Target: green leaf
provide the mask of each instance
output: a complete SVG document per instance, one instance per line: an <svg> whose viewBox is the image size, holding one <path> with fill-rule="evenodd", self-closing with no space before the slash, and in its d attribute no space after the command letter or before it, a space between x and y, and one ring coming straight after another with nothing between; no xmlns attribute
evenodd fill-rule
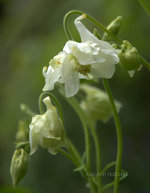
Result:
<svg viewBox="0 0 150 193"><path fill-rule="evenodd" d="M81 165L72 171L75 171L73 172L80 171L84 170L85 166L85 164L83 164Z"/></svg>

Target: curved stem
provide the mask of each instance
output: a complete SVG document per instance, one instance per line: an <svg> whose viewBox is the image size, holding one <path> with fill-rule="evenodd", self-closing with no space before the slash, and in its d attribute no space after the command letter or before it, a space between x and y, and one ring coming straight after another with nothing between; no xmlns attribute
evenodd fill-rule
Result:
<svg viewBox="0 0 150 193"><path fill-rule="evenodd" d="M105 167L101 172L101 174L103 174L110 168L115 165L116 165L116 162L112 162L107 165Z"/></svg>
<svg viewBox="0 0 150 193"><path fill-rule="evenodd" d="M119 176L121 168L122 156L123 141L122 140L122 131L120 122L116 107L113 99L109 85L106 79L101 79L103 80L103 84L106 91L108 95L112 110L115 122L116 127L117 139L117 152L116 165L115 174L114 189L114 193L118 193L119 185Z"/></svg>
<svg viewBox="0 0 150 193"><path fill-rule="evenodd" d="M143 7L149 16L150 16L150 7L146 1L144 0L139 0L140 3Z"/></svg>
<svg viewBox="0 0 150 193"><path fill-rule="evenodd" d="M101 30L108 33L112 38L120 43L122 43L122 40L118 37L114 35L102 24L91 16L79 10L71 10L73 11L69 11L64 17L63 26L64 26L64 30L69 40L72 39L73 39L69 30L68 24L68 20L69 16L73 15L74 14L78 14L80 15L85 14L87 19L88 19L93 23Z"/></svg>
<svg viewBox="0 0 150 193"><path fill-rule="evenodd" d="M102 185L101 170L102 170L101 165L101 156L100 145L97 133L95 129L94 124L89 122L90 130L91 128L91 133L93 137L95 146L96 154L96 160L97 172L97 176L98 182L97 180L98 184L98 193L102 193Z"/></svg>

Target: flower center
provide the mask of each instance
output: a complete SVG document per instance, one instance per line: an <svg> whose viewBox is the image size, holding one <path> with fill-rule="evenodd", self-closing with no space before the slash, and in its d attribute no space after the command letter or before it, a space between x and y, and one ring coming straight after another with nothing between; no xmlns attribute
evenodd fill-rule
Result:
<svg viewBox="0 0 150 193"><path fill-rule="evenodd" d="M89 65L81 65L78 63L75 67L75 69L74 70L84 75L86 75L90 73L90 70L91 66Z"/></svg>
<svg viewBox="0 0 150 193"><path fill-rule="evenodd" d="M73 56L74 60L75 60L76 66L74 67L74 71L78 71L77 72L84 75L85 76L89 74L91 70L90 71L91 66L89 65L82 65L78 62L77 58Z"/></svg>

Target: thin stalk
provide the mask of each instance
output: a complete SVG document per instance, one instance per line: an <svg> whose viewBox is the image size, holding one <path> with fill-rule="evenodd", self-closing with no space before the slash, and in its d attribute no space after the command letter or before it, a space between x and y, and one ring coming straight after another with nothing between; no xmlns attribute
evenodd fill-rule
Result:
<svg viewBox="0 0 150 193"><path fill-rule="evenodd" d="M101 175L105 173L108 169L117 164L115 163L117 162L112 162L107 165L105 167L101 172Z"/></svg>
<svg viewBox="0 0 150 193"><path fill-rule="evenodd" d="M117 154L116 163L115 174L114 189L114 193L118 193L119 187L119 175L121 170L122 154L123 145L122 134L122 130L119 118L115 104L112 96L108 81L105 79L101 79L103 80L103 84L106 91L108 95L112 110L113 114L113 115L115 122L117 137Z"/></svg>
<svg viewBox="0 0 150 193"><path fill-rule="evenodd" d="M140 3L143 7L149 16L150 16L150 7L146 1L144 0L139 0Z"/></svg>
<svg viewBox="0 0 150 193"><path fill-rule="evenodd" d="M96 154L96 159L97 175L98 191L98 193L102 193L102 185L101 170L102 170L101 163L101 156L100 145L99 141L98 136L93 123L89 123L90 128L91 130L91 134L92 134L95 146Z"/></svg>
<svg viewBox="0 0 150 193"><path fill-rule="evenodd" d="M150 64L144 57L140 55L141 64L143 64L149 71L150 69Z"/></svg>
<svg viewBox="0 0 150 193"><path fill-rule="evenodd" d="M68 25L68 20L69 16L74 15L72 14L76 14L80 15L85 14L87 19L91 21L93 23L101 30L108 33L113 39L120 43L122 43L122 40L118 37L114 35L102 24L91 16L79 10L71 10L73 11L69 11L64 17L63 26L64 26L64 30L68 38L69 41L71 39L72 41L73 37L71 35Z"/></svg>
<svg viewBox="0 0 150 193"><path fill-rule="evenodd" d="M84 131L85 140L85 144L86 158L86 169L88 174L92 173L91 172L91 156L90 149L91 151L90 140L89 132L88 130L86 118L79 105L75 98L71 97L73 98L67 98L67 100L73 108L79 117L81 121ZM88 176L88 181L89 179L90 186L92 193L95 193L95 189L93 181L91 176Z"/></svg>

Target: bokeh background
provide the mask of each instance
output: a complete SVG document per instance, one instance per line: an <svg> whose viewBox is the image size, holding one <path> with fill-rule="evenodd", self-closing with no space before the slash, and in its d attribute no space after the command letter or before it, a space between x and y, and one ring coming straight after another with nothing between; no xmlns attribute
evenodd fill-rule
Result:
<svg viewBox="0 0 150 193"><path fill-rule="evenodd" d="M46 193L50 192L54 193L85 192L89 192L79 174L73 171L74 167L70 162L60 155L52 156L46 150L40 149L30 158L29 169L25 177L20 183L17 189L13 189L9 171L11 159L14 149L15 134L18 126L18 120L24 119L25 114L21 112L19 106L22 102L29 105L34 111L38 113L38 98L44 83L44 79L42 75L42 70L43 66L48 65L49 60L61 50L67 40L63 28L63 17L69 10L78 9L83 11L93 16L107 26L115 17L119 15L123 16L122 26L119 34L121 38L129 40L139 51L145 58L150 61L150 19L138 1L124 0L125 1L115 0L112 1L108 0L41 0L1 0L0 3L0 99L0 193ZM123 126L124 142L123 167L128 173L128 177L120 184L120 192L125 193L150 193L150 187L149 181L150 177L150 95L150 73L144 68L131 79L126 72L118 66L115 75L110 81L111 88L116 99L122 102L123 106L120 115ZM102 144L103 166L109 162L115 160L116 148L116 138L113 119L106 125L98 123L98 133ZM81 153L84 151L84 145L83 134L79 119L68 104L58 95L62 105L65 119L65 127L68 135L77 146ZM87 26L92 29L93 25L87 22ZM75 17L71 17L70 23L72 22ZM73 31L76 29L71 25ZM76 31L74 35L78 38Z"/></svg>

